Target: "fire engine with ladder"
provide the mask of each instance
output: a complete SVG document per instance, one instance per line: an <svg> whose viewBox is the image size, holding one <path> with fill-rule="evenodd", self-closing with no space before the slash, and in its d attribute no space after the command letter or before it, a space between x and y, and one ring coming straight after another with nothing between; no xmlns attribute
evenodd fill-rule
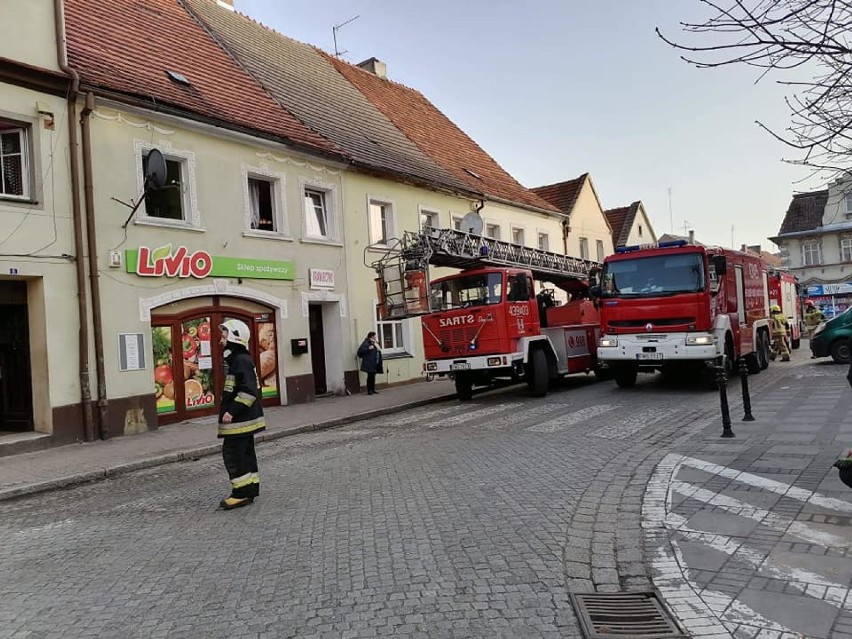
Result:
<svg viewBox="0 0 852 639"><path fill-rule="evenodd" d="M381 246L372 245L365 248L365 264L375 269L380 315L384 319L421 318L425 359L423 367L427 375L452 376L459 399L471 399L474 387L490 385L499 380L526 381L533 396L546 396L552 381L567 374L599 372L595 348L599 334L599 315L588 295L588 274L597 263L481 236L482 220L476 212L466 215L461 225L469 231L428 227L418 232L409 232ZM457 268L461 271L430 281L429 266ZM569 301L560 302L554 286L564 291ZM380 258L371 262L367 258L377 250L383 251Z"/></svg>

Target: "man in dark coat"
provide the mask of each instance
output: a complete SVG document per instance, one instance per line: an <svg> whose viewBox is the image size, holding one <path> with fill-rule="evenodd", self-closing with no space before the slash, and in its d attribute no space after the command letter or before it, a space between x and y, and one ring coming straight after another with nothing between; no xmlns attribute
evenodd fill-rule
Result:
<svg viewBox="0 0 852 639"><path fill-rule="evenodd" d="M230 319L221 325L221 344L224 349L225 365L225 381L220 406L218 437L223 439L223 460L230 479L231 495L220 502L222 508L228 510L250 504L259 493L259 478L254 438L254 434L266 429L258 380L254 363L248 349L251 329L241 320Z"/></svg>
<svg viewBox="0 0 852 639"><path fill-rule="evenodd" d="M367 336L358 349L357 354L361 359L360 370L366 373L367 377L367 395L377 394L375 387L375 379L377 373L383 373L383 366L381 350L379 349L375 332L370 331Z"/></svg>

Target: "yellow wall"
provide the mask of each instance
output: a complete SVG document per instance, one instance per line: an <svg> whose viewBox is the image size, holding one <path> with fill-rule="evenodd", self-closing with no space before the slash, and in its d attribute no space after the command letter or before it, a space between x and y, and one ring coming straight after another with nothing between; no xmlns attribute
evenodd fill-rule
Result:
<svg viewBox="0 0 852 639"><path fill-rule="evenodd" d="M151 327L144 311L152 305L216 294L239 297L280 308L277 315L279 380L282 394L285 377L311 373L311 357L290 355L290 338L308 336L307 296L337 303L341 313L347 313L346 280L342 227L335 242L309 242L302 234L303 180L330 188L329 201L338 214L342 200L341 169L312 159L299 158L280 147L271 147L174 119L151 119L145 113L121 112L99 104L92 120L100 282L104 304L104 346L110 398L139 395L152 391L152 367L136 372L119 372L118 333L144 333L147 349L151 349ZM168 243L194 250L202 249L216 256L295 261L296 281L225 278L145 278L108 265L110 250L135 249L141 245L154 248ZM130 209L112 200L137 201L140 195L140 170L136 159L149 145L160 149L167 158L182 159L185 168L193 168L195 177L184 175L185 203L196 202L198 226L173 227L145 220L142 208L123 231ZM246 172L250 169L280 181L289 232L278 237L254 237L247 227ZM309 268L331 269L335 274L335 291L326 292L309 290ZM340 352L355 352L352 342L339 343L339 330L326 333L327 356L340 358ZM329 387L343 393L343 372L352 362L342 362L339 371L329 370ZM347 317L340 317L339 327L346 326Z"/></svg>
<svg viewBox="0 0 852 639"><path fill-rule="evenodd" d="M1 0L0 5L0 56L35 66L58 71L54 24L54 0Z"/></svg>
<svg viewBox="0 0 852 639"><path fill-rule="evenodd" d="M30 145L29 151L30 171L34 176L31 200L27 201L0 198L0 218L3 222L0 232L0 278L27 281L32 372L36 431L52 432L51 407L80 402L77 348L78 330L73 236L70 199L70 174L68 154L68 120L65 100L8 85L0 85L0 117L20 123L27 129ZM37 101L47 105L54 115L53 129L36 112ZM7 8L4 2L0 7L0 24Z"/></svg>
<svg viewBox="0 0 852 639"><path fill-rule="evenodd" d="M588 238L589 252L589 259L597 260L596 240L602 240L604 245L604 257L614 253L611 231L589 180L586 180L581 190L576 203L571 213L567 252L569 255L580 256L580 237Z"/></svg>

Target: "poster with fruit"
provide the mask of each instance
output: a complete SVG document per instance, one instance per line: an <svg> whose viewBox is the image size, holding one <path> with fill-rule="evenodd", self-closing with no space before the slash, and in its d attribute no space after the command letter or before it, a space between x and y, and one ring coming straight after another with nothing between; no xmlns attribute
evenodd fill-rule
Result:
<svg viewBox="0 0 852 639"><path fill-rule="evenodd" d="M277 355L274 322L269 321L269 315L260 315L255 318L256 333L258 348L258 376L261 386L262 397L278 397L277 380Z"/></svg>
<svg viewBox="0 0 852 639"><path fill-rule="evenodd" d="M212 407L215 403L215 391L213 387L213 379L211 341L211 326L209 317L200 317L187 320L181 324L182 338L183 371L185 404L187 410L194 410Z"/></svg>
<svg viewBox="0 0 852 639"><path fill-rule="evenodd" d="M152 330L152 334L155 392L157 414L175 412L175 393L172 363L172 331L170 326L154 326Z"/></svg>

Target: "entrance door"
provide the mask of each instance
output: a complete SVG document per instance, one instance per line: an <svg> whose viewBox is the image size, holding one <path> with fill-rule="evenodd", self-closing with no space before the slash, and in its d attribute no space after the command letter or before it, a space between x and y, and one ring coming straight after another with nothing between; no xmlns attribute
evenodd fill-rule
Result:
<svg viewBox="0 0 852 639"><path fill-rule="evenodd" d="M328 392L327 385L324 342L323 319L322 305L317 304L309 304L309 332L312 369L315 386L315 394L320 396Z"/></svg>
<svg viewBox="0 0 852 639"><path fill-rule="evenodd" d="M33 429L33 415L27 306L23 304L0 304L0 431L24 431Z"/></svg>

